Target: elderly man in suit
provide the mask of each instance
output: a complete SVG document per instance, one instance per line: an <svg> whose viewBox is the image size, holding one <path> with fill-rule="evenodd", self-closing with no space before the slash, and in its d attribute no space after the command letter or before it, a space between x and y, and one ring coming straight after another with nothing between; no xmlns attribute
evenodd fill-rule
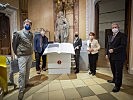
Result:
<svg viewBox="0 0 133 100"><path fill-rule="evenodd" d="M80 52L82 44L82 40L83 39L79 38L79 35L76 31L75 36L74 43L73 44L75 52L75 57L74 55L75 59L76 66L75 71L76 69L75 73L79 73L79 62Z"/></svg>
<svg viewBox="0 0 133 100"><path fill-rule="evenodd" d="M114 33L110 36L108 36L108 40L106 52L106 58L109 58L110 63L112 72L113 74L113 78L112 80L108 80L109 83L115 83L115 87L113 88L112 92L119 92L120 88L122 84L122 74L124 62L126 58L126 50L127 38L125 34L120 32L119 29L119 25L117 23L113 23L112 26L112 33Z"/></svg>

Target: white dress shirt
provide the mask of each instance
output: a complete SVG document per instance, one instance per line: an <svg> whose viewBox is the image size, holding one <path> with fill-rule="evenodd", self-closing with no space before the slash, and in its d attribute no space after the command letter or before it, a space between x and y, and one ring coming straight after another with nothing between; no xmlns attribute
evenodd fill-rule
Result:
<svg viewBox="0 0 133 100"><path fill-rule="evenodd" d="M90 38L88 41L87 39L87 50L89 55L90 53L88 50L90 49L90 48L94 50L93 52L92 50L91 54L95 54L99 52L98 51L100 48L100 46L97 40L95 39L94 38L91 42Z"/></svg>

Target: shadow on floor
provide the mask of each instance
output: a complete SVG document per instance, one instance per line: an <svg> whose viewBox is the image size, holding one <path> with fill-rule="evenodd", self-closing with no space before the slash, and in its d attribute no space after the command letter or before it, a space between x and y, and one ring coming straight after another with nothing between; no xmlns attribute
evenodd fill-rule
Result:
<svg viewBox="0 0 133 100"><path fill-rule="evenodd" d="M133 95L133 86L122 84L122 87L121 91L127 94L132 95Z"/></svg>
<svg viewBox="0 0 133 100"><path fill-rule="evenodd" d="M130 95L133 95L133 86L129 85L122 84L121 90L120 91ZM96 77L99 78L106 80L111 80L113 78L104 74L98 73L96 73Z"/></svg>
<svg viewBox="0 0 133 100"><path fill-rule="evenodd" d="M96 73L96 77L99 78L106 80L112 80L112 77L109 76L104 74L98 73Z"/></svg>
<svg viewBox="0 0 133 100"><path fill-rule="evenodd" d="M30 83L34 85L30 87L27 87L25 90L26 93L29 89L30 91L30 88L33 88L31 87L36 86L40 84L48 79L48 76L47 76L43 74L39 75L37 75L33 77L30 79L29 80ZM14 86L7 86L11 88L8 92L3 95L5 95L9 94L15 91L15 90L19 89L19 87L15 88L12 87Z"/></svg>
<svg viewBox="0 0 133 100"><path fill-rule="evenodd" d="M77 75L74 73L70 73L72 74L68 74L68 76L70 80L73 79L77 79Z"/></svg>
<svg viewBox="0 0 133 100"><path fill-rule="evenodd" d="M25 92L27 92L31 87L36 86L40 84L48 79L48 76L47 76L43 74L34 76L30 79L29 78L29 83L34 85L30 87L28 87L26 88Z"/></svg>
<svg viewBox="0 0 133 100"><path fill-rule="evenodd" d="M34 84L34 86L41 84L43 82L48 79L48 78L49 77L44 74L40 74L42 75L37 75L29 79L30 83Z"/></svg>

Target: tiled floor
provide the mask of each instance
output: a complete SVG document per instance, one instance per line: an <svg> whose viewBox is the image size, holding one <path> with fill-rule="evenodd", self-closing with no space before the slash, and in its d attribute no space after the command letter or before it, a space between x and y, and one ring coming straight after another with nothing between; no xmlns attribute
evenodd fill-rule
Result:
<svg viewBox="0 0 133 100"><path fill-rule="evenodd" d="M46 72L42 72L41 75L37 75L34 67L32 68L31 69L30 78L30 82L34 84L34 87L28 88L27 87L26 92L24 96L24 100L132 100L133 96L133 76L128 74L127 71L124 70L123 80L123 84L120 92L116 93L111 92L113 87L114 87L114 84L107 83L107 79L111 79L112 75L110 68L109 62L105 59L104 55L104 51L102 48L99 54L99 58L97 72L96 76L92 76L87 73L87 71L80 71L80 73L76 74L73 73L73 69L71 74L53 75L49 75L47 71ZM5 94L4 100L17 100L18 93L18 89L14 90L13 91L13 87L9 87L9 92L6 96ZM15 76L15 81L18 85L17 80L18 82L18 73L16 73Z"/></svg>
<svg viewBox="0 0 133 100"><path fill-rule="evenodd" d="M109 67L107 68L97 68L97 72L96 76L92 76L87 73L87 71L80 71L80 73L76 74L75 74L72 72L71 74L53 75L48 75L47 72L42 72L42 74L40 75L36 75L35 68L31 68L31 72L30 77L31 77L30 81L32 84L33 82L35 86L31 88L25 89L27 90L24 96L24 100L132 100L133 96L133 76L126 73L128 72L124 71L123 85L120 92L116 93L111 92L112 89L114 85L106 82L107 79L111 79L111 75L112 75ZM4 100L17 100L18 93L18 89L11 91L12 87L10 87L10 93L7 94L4 98ZM17 83L18 72L15 76L15 80Z"/></svg>

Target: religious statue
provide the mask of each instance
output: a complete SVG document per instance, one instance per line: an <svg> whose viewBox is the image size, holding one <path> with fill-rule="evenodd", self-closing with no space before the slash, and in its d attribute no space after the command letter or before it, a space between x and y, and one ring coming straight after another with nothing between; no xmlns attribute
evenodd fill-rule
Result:
<svg viewBox="0 0 133 100"><path fill-rule="evenodd" d="M69 30L69 25L67 20L64 16L62 11L60 11L57 15L57 17L55 25L55 36L56 42L60 42L60 43L64 42L68 42Z"/></svg>

